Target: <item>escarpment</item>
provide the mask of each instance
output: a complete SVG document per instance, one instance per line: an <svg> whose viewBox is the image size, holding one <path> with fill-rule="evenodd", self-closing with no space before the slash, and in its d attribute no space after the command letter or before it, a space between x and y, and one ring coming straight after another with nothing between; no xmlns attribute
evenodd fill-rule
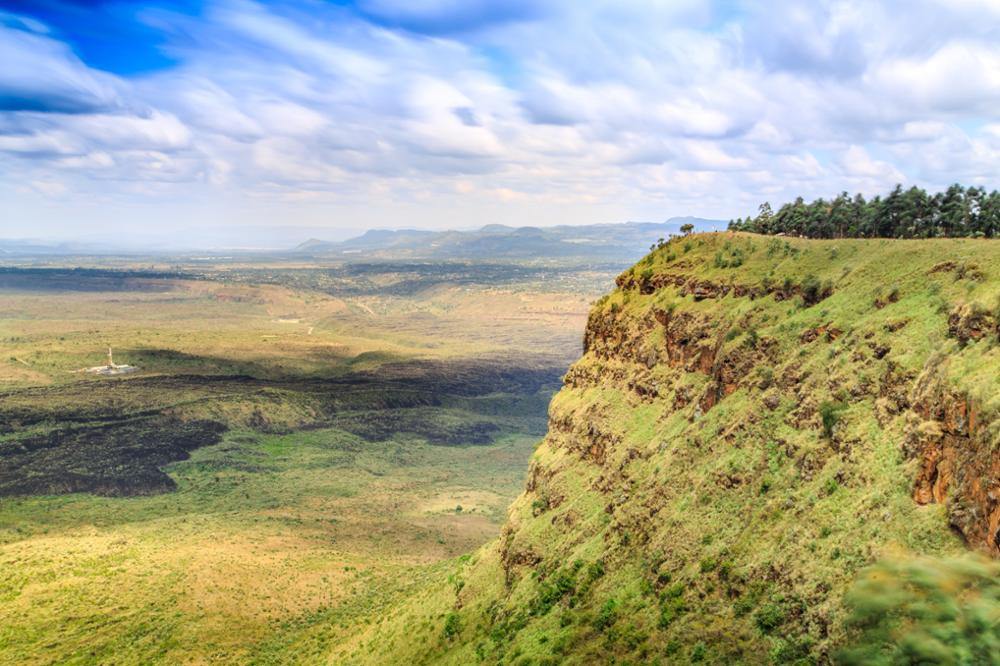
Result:
<svg viewBox="0 0 1000 666"><path fill-rule="evenodd" d="M1000 244L975 240L897 241L775 239L744 234L709 234L673 239L619 277L616 290L594 305L586 327L582 358L570 368L549 409L549 431L532 460L524 493L512 506L501 537L458 574L462 581L450 611L461 614L463 640L427 654L460 664L465 657L485 663L590 663L616 660L637 663L829 663L846 637L843 596L858 572L892 551L944 556L973 550L1000 556L1000 337L996 316L1000 293Z"/></svg>
<svg viewBox="0 0 1000 666"><path fill-rule="evenodd" d="M976 400L954 388L937 368L929 368L911 391L912 406L905 445L907 454L919 462L919 469L913 492L914 500L921 504L946 504L950 524L969 544L996 556L1000 555L1000 453L996 445L997 434L993 422L983 422L981 407Z"/></svg>

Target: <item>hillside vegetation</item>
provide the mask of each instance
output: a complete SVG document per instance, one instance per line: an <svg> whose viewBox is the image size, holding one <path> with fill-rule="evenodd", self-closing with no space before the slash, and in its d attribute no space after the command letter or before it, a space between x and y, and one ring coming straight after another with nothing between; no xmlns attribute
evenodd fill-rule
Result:
<svg viewBox="0 0 1000 666"><path fill-rule="evenodd" d="M554 664L627 663L972 663L995 652L998 605L991 566L968 557L969 550L996 556L1000 518L998 457L1000 245L985 240L805 240L727 233L674 238L620 276L617 290L597 302L589 316L583 357L573 365L549 409L549 432L533 456L524 492L512 505L499 540L456 563L447 586L430 586L361 637L349 663Z"/></svg>

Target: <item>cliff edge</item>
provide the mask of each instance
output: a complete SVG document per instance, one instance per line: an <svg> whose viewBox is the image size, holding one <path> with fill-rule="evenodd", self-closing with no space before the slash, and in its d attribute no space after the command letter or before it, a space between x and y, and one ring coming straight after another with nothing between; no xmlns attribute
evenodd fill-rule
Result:
<svg viewBox="0 0 1000 666"><path fill-rule="evenodd" d="M992 556L1000 555L1000 454L998 450L1000 243L981 240L808 240L721 232L677 238L657 248L617 280L617 289L594 305L586 330L583 357L571 367L549 409L549 430L531 462L524 493L512 506L499 540L458 564L447 586L427 591L378 632L370 656L407 654L414 663L826 663L849 636L844 597L862 570L890 555L949 557L971 550Z"/></svg>

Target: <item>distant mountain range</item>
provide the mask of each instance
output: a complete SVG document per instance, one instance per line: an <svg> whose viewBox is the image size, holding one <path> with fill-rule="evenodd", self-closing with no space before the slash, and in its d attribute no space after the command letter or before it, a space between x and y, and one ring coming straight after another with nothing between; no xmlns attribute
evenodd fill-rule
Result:
<svg viewBox="0 0 1000 666"><path fill-rule="evenodd" d="M139 236L102 242L92 238L73 240L0 239L0 260L54 256L151 256L168 255L177 256L212 249L240 255L255 254L349 260L366 259L493 259L519 260L576 258L632 263L659 239L678 233L683 224L692 224L698 231L725 230L728 221L691 217L676 217L663 222L652 223L638 222L542 227L516 227L494 224L475 230L456 231L398 230L370 230L359 236L345 240L308 240L291 249L274 250L278 235L273 229L262 249L235 248L220 237L204 245L193 244L188 248L166 244L152 237ZM304 232L307 228L296 227L286 230L285 237ZM263 237L258 228L253 238Z"/></svg>
<svg viewBox="0 0 1000 666"><path fill-rule="evenodd" d="M51 241L27 239L0 239L0 259L7 257L35 256L100 254L103 248L99 244L70 241Z"/></svg>
<svg viewBox="0 0 1000 666"><path fill-rule="evenodd" d="M689 217L676 217L660 223L628 223L575 226L565 225L550 227L513 227L495 224L473 231L371 230L358 237L338 242L310 239L294 248L291 253L304 256L354 258L517 259L584 257L609 260L624 259L634 260L660 239L679 233L681 225L692 224L698 231L725 230L728 221Z"/></svg>

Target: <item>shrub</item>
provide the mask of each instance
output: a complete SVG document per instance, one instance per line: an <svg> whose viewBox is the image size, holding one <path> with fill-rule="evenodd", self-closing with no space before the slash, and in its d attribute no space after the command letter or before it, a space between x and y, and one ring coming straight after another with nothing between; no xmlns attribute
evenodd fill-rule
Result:
<svg viewBox="0 0 1000 666"><path fill-rule="evenodd" d="M736 617L741 617L747 615L753 609L756 599L749 595L744 595L735 601L733 605L733 612Z"/></svg>
<svg viewBox="0 0 1000 666"><path fill-rule="evenodd" d="M831 438L834 430L840 419L840 414L845 408L844 404L837 402L828 401L821 404L820 409L820 414L822 422L823 433L826 438Z"/></svg>
<svg viewBox="0 0 1000 666"><path fill-rule="evenodd" d="M672 585L663 591L662 596L665 599L679 598L683 596L685 588L683 583L677 582Z"/></svg>
<svg viewBox="0 0 1000 666"><path fill-rule="evenodd" d="M532 614L540 616L548 613L555 604L568 595L575 592L575 579L574 572L562 570L540 585L538 594L530 605Z"/></svg>
<svg viewBox="0 0 1000 666"><path fill-rule="evenodd" d="M772 368L768 366L758 366L756 371L758 389L765 390L774 384L774 372Z"/></svg>
<svg viewBox="0 0 1000 666"><path fill-rule="evenodd" d="M460 633L462 628L460 617L456 612L449 612L446 617L443 632L445 638L449 640Z"/></svg>
<svg viewBox="0 0 1000 666"><path fill-rule="evenodd" d="M822 287L820 281L815 275L809 274L803 280L801 284L802 296L807 305L819 302Z"/></svg>
<svg viewBox="0 0 1000 666"><path fill-rule="evenodd" d="M601 608L594 620L593 624L597 629L602 630L607 628L614 624L617 618L617 602L613 599L608 599Z"/></svg>
<svg viewBox="0 0 1000 666"><path fill-rule="evenodd" d="M770 602L760 607L754 614L754 621L756 626L764 633L769 633L780 626L784 623L786 614L783 606L774 602Z"/></svg>
<svg viewBox="0 0 1000 666"><path fill-rule="evenodd" d="M679 616L687 611L687 605L682 597L678 596L665 599L660 608L660 614L658 622L660 628L666 628Z"/></svg>
<svg viewBox="0 0 1000 666"><path fill-rule="evenodd" d="M844 665L937 664L995 664L1000 644L1000 627L995 620L1000 614L1000 564L975 556L952 559L923 557L885 560L862 572L844 600L849 612L847 646L836 655L837 662Z"/></svg>
<svg viewBox="0 0 1000 666"><path fill-rule="evenodd" d="M601 577L605 574L605 566L603 560L599 559L589 565L587 574L590 581L593 581Z"/></svg>

